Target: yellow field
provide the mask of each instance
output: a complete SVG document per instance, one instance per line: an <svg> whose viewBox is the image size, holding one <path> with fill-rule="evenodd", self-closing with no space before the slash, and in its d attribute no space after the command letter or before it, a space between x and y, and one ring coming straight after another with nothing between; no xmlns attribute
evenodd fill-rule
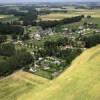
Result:
<svg viewBox="0 0 100 100"><path fill-rule="evenodd" d="M100 10L87 10L79 9L77 10L73 11L75 10L71 11L70 11L66 13L53 13L45 15L40 16L37 18L44 20L44 21L47 20L60 20L64 18L68 18L77 16L82 15L89 15L96 18L100 18Z"/></svg>
<svg viewBox="0 0 100 100"><path fill-rule="evenodd" d="M7 16L9 15L0 15L0 19L5 18L9 17Z"/></svg>
<svg viewBox="0 0 100 100"><path fill-rule="evenodd" d="M33 90L26 94L18 98L17 100L99 100L100 98L100 65L100 45L88 50L87 50L80 56L75 60L73 62L71 66L71 67L64 72L61 76L54 80L48 83L43 86L38 88L34 94L34 90Z"/></svg>
<svg viewBox="0 0 100 100"><path fill-rule="evenodd" d="M62 13L51 13L51 14L40 16L39 17L40 19L45 20L60 20L64 18L68 18L78 16L80 14L70 14L64 13L66 14Z"/></svg>
<svg viewBox="0 0 100 100"><path fill-rule="evenodd" d="M92 48L88 50L87 50L73 61L71 66L63 73L57 78L51 81L34 75L30 74L26 72L21 71L14 74L4 79L0 80L0 100L99 100L100 98L100 45L97 46Z"/></svg>
<svg viewBox="0 0 100 100"><path fill-rule="evenodd" d="M21 96L22 94L26 94L32 90L33 90L35 91L37 87L43 85L48 82L50 81L44 78L40 77L39 77L35 75L25 72L21 71L19 71L13 74L12 75L0 80L0 100L15 100Z"/></svg>

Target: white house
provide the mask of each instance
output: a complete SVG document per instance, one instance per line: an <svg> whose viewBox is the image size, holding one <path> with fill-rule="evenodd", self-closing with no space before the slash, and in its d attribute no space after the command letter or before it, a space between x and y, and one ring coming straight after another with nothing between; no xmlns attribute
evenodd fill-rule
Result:
<svg viewBox="0 0 100 100"><path fill-rule="evenodd" d="M35 34L34 38L37 40L40 40L41 38L42 37L38 34Z"/></svg>

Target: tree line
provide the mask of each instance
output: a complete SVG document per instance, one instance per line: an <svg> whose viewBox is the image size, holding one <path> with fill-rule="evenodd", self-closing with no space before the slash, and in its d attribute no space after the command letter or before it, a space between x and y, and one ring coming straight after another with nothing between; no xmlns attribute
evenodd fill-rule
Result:
<svg viewBox="0 0 100 100"><path fill-rule="evenodd" d="M24 32L24 28L21 26L13 25L5 23L0 23L0 35L9 35L7 34L11 35L10 34L22 35Z"/></svg>
<svg viewBox="0 0 100 100"><path fill-rule="evenodd" d="M86 49L87 48L90 48L97 45L98 44L100 44L100 34L92 34L94 35L86 36L84 37L83 40L85 44Z"/></svg>
<svg viewBox="0 0 100 100"><path fill-rule="evenodd" d="M78 22L85 16L82 15L80 16L78 16L70 18L66 18L62 20L58 21L54 20L56 21L42 21L38 22L38 25L42 27L43 29L50 28L61 25L66 24L75 23L73 22Z"/></svg>
<svg viewBox="0 0 100 100"><path fill-rule="evenodd" d="M10 43L6 44L2 44L0 47L0 59L1 57L4 59L0 60L0 76L5 76L10 74L17 70L21 69L22 68L26 67L33 62L33 58L31 54L25 50L16 50L14 45Z"/></svg>
<svg viewBox="0 0 100 100"><path fill-rule="evenodd" d="M63 10L42 10L38 11L39 16L40 15L44 15L52 13L67 13L69 11Z"/></svg>
<svg viewBox="0 0 100 100"><path fill-rule="evenodd" d="M21 9L20 10L15 10L17 9L9 9L9 7L0 7L0 14L13 15L19 18L19 21L23 21L23 25L27 25L25 26L29 25L33 25L36 24L36 20L38 15L38 13L34 7L35 6L26 6L28 7L22 6L24 7L18 7ZM18 21L16 21L13 23L19 25L17 24L21 24L16 22ZM22 10L26 10L26 12L22 11L19 11Z"/></svg>

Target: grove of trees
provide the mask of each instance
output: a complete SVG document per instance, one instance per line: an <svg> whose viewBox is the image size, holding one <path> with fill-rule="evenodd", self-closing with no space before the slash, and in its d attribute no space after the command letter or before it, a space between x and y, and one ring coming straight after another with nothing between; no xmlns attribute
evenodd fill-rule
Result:
<svg viewBox="0 0 100 100"><path fill-rule="evenodd" d="M10 74L19 69L23 68L27 66L33 62L34 62L33 58L31 54L25 50L19 50L19 51L15 49L15 47L11 44L5 44L1 46L0 49L0 58L3 57L2 61L1 59L0 62L0 76L5 76Z"/></svg>
<svg viewBox="0 0 100 100"><path fill-rule="evenodd" d="M91 35L89 36L84 38L85 46L86 48L90 48L97 45L98 44L100 44L100 34L93 34L95 35Z"/></svg>
<svg viewBox="0 0 100 100"><path fill-rule="evenodd" d="M0 35L12 35L10 34L22 35L24 32L24 28L20 26L13 25L0 23Z"/></svg>
<svg viewBox="0 0 100 100"><path fill-rule="evenodd" d="M78 16L70 18L66 18L62 20L58 21L41 21L37 24L40 26L44 29L49 28L51 28L59 25L68 24L76 22L78 22L85 16L82 15L80 16Z"/></svg>

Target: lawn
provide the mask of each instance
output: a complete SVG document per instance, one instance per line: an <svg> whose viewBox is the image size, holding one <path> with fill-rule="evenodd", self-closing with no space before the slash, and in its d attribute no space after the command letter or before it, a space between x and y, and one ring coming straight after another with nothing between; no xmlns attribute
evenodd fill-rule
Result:
<svg viewBox="0 0 100 100"><path fill-rule="evenodd" d="M38 71L32 74L34 74L45 78L49 79L53 78L51 77L51 73L47 71L41 70Z"/></svg>

